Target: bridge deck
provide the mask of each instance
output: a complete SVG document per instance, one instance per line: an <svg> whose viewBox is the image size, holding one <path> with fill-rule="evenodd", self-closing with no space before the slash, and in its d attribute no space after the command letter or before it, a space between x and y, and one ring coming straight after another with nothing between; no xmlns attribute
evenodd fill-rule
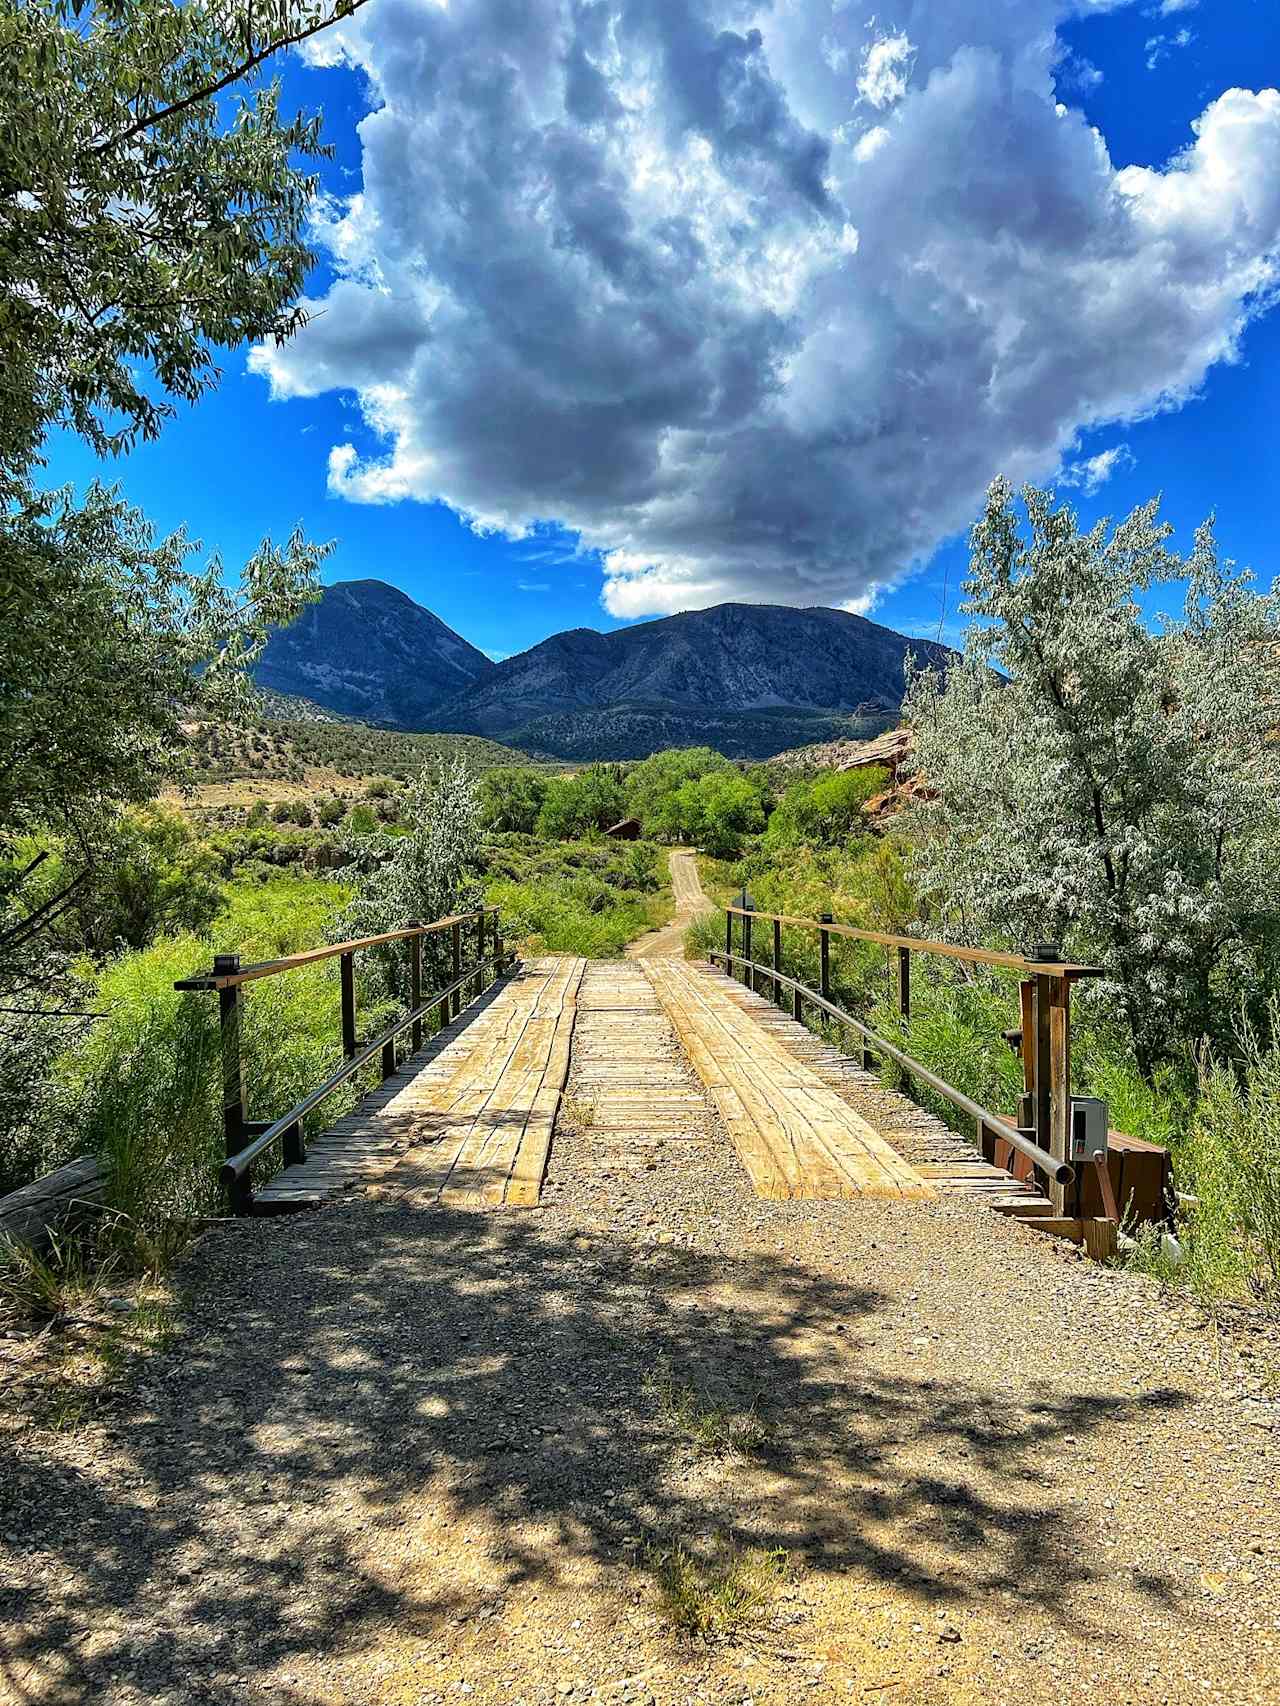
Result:
<svg viewBox="0 0 1280 1706"><path fill-rule="evenodd" d="M257 1191L256 1202L268 1212L309 1207L354 1186L381 1184L389 1191L457 1206L537 1203L559 1099L567 1074L577 992L585 962L574 958L545 957L528 963L452 1024L347 1116L310 1144L307 1160Z"/></svg>
<svg viewBox="0 0 1280 1706"><path fill-rule="evenodd" d="M885 1087L876 1071L864 1069L856 1057L845 1053L794 1019L769 998L768 972L758 974L759 994L701 961L695 967L699 975L711 981L758 1026L768 1031L789 1054L809 1067L841 1100L870 1122L890 1146L942 1195L969 1197L999 1212L1021 1218L1052 1216L1052 1205L1036 1185L1017 1180L1005 1168L985 1164L972 1139L949 1128L937 1115L918 1105L900 1090Z"/></svg>
<svg viewBox="0 0 1280 1706"><path fill-rule="evenodd" d="M662 1005L694 1067L712 1097L758 1195L776 1198L821 1198L862 1196L929 1197L934 1189L864 1119L766 1030L756 1024L731 997L728 982L684 961L664 958L641 961Z"/></svg>
<svg viewBox="0 0 1280 1706"><path fill-rule="evenodd" d="M574 1045L577 1004L586 961L549 955L527 964L480 1000L349 1114L312 1142L306 1161L261 1188L255 1200L265 1213L309 1207L354 1187L371 1187L381 1196L452 1207L531 1206L538 1202L572 1050L585 1094L607 1091L612 1153L627 1143L644 1156L665 1130L699 1122L708 1092L758 1195L777 1198L928 1197L936 1190L824 1077L742 1007L736 984L718 974L669 956L602 966L591 984L592 1023ZM668 1085L660 1066L678 1042L689 1059L693 1074Z"/></svg>

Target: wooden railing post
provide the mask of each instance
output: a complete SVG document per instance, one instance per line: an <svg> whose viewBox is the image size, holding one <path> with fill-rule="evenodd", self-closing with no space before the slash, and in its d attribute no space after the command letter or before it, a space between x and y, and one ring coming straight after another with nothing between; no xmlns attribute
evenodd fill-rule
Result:
<svg viewBox="0 0 1280 1706"><path fill-rule="evenodd" d="M282 1138L282 1156L285 1168L300 1164L306 1160L302 1122L298 1120L288 1127Z"/></svg>
<svg viewBox="0 0 1280 1706"><path fill-rule="evenodd" d="M485 986L483 967L485 955L486 923L486 915L482 906L477 913L477 950L476 961L477 969L474 987L474 994L478 998Z"/></svg>
<svg viewBox="0 0 1280 1706"><path fill-rule="evenodd" d="M743 957L747 964L744 969L743 981L754 992L755 988L754 965L752 949L752 921L750 915L752 904L750 896L744 891L741 901L745 916L743 918Z"/></svg>
<svg viewBox="0 0 1280 1706"><path fill-rule="evenodd" d="M413 1012L421 1005L422 995L422 936L415 935L409 940L410 954L410 1007ZM421 1017L414 1020L411 1031L411 1051L415 1054L423 1047L423 1027ZM414 921L414 928L420 927L420 921Z"/></svg>
<svg viewBox="0 0 1280 1706"><path fill-rule="evenodd" d="M224 1153L229 1157L237 1153L244 1145L246 1137L247 1113L242 1054L242 1029L244 1005L242 986L237 985L218 990L223 1096ZM251 1206L251 1183L247 1175L234 1188L229 1206L235 1215L249 1214ZM237 973L241 968L240 955L233 953L214 955L213 976Z"/></svg>
<svg viewBox="0 0 1280 1706"><path fill-rule="evenodd" d="M495 913L494 922L494 974L495 978L501 977L504 967L504 948L500 914Z"/></svg>
<svg viewBox="0 0 1280 1706"><path fill-rule="evenodd" d="M342 1047L344 1056L348 1058L355 1054L357 1046L354 970L354 956L352 952L345 952L340 957Z"/></svg>
<svg viewBox="0 0 1280 1706"><path fill-rule="evenodd" d="M898 999L899 1011L904 1024L909 1023L911 1006L910 961L910 949L899 947L897 951L898 957Z"/></svg>
<svg viewBox="0 0 1280 1706"><path fill-rule="evenodd" d="M834 922L831 912L822 912L820 916L819 924L820 952L820 993L824 999L830 999L830 957L828 932L820 926Z"/></svg>
<svg viewBox="0 0 1280 1706"><path fill-rule="evenodd" d="M456 921L451 928L452 974L452 981L456 983L461 975L462 966L461 945L461 925ZM451 1000L451 1011L454 1018L460 1013L461 1001L461 988L454 990Z"/></svg>
<svg viewBox="0 0 1280 1706"><path fill-rule="evenodd" d="M726 907L725 918L725 956L731 956L733 952L733 913L730 907ZM732 976L733 972L732 966L726 962L725 970L727 975Z"/></svg>
<svg viewBox="0 0 1280 1706"><path fill-rule="evenodd" d="M1027 1086L1020 1123L1032 1126L1037 1144L1057 1160L1069 1161L1070 1105L1070 982L1066 977L1037 974L1023 985L1023 1032L1024 1080ZM1037 943L1028 956L1029 960L1060 964L1063 950L1056 942ZM1068 1187L1050 1181L1046 1190L1056 1216L1066 1216Z"/></svg>
<svg viewBox="0 0 1280 1706"><path fill-rule="evenodd" d="M772 962L774 974L773 985L775 1002L780 1004L782 987L779 977L782 967L782 950L781 923L779 919L775 918L773 924L773 941Z"/></svg>

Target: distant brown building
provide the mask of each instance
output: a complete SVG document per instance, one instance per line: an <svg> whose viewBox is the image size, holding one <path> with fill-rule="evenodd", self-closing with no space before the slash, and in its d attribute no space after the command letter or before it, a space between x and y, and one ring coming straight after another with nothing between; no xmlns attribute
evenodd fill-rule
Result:
<svg viewBox="0 0 1280 1706"><path fill-rule="evenodd" d="M633 841L640 837L641 827L640 821L633 817L624 819L604 831L611 838Z"/></svg>

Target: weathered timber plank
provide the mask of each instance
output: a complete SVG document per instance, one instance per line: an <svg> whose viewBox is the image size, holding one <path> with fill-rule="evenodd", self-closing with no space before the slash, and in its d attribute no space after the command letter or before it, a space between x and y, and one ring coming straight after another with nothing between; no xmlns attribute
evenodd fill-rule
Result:
<svg viewBox="0 0 1280 1706"><path fill-rule="evenodd" d="M105 1198L106 1177L96 1157L86 1156L72 1161L42 1178L22 1187L0 1199L0 1245L11 1243L43 1247L49 1240L51 1233L78 1215L99 1210Z"/></svg>
<svg viewBox="0 0 1280 1706"><path fill-rule="evenodd" d="M875 1196L930 1196L933 1188L805 1064L748 1016L740 1002L715 983L681 960L639 960L694 1067L716 1104L759 1195L800 1197Z"/></svg>

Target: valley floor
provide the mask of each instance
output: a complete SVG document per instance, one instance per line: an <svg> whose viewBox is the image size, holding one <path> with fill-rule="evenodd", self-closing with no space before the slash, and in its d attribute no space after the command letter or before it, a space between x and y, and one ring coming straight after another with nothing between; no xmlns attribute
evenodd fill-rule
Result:
<svg viewBox="0 0 1280 1706"><path fill-rule="evenodd" d="M1217 1330L1195 1307L962 1200L760 1200L638 967L586 966L571 1070L540 1208L468 1211L381 1189L309 1215L223 1224L206 1231L182 1272L184 1336L137 1367L102 1425L54 1435L10 1409L0 1439L0 1700L35 1703L279 1702L279 1706L428 1706L465 1700L546 1705L861 1701L903 1706L973 1703L1274 1701L1280 1685L1280 1408L1265 1386L1277 1346L1261 1332ZM673 1555L722 1559L734 1550L770 1554L775 1593L731 1640L678 1635L658 1600ZM637 1071L615 1071L619 1031L636 1037Z"/></svg>

